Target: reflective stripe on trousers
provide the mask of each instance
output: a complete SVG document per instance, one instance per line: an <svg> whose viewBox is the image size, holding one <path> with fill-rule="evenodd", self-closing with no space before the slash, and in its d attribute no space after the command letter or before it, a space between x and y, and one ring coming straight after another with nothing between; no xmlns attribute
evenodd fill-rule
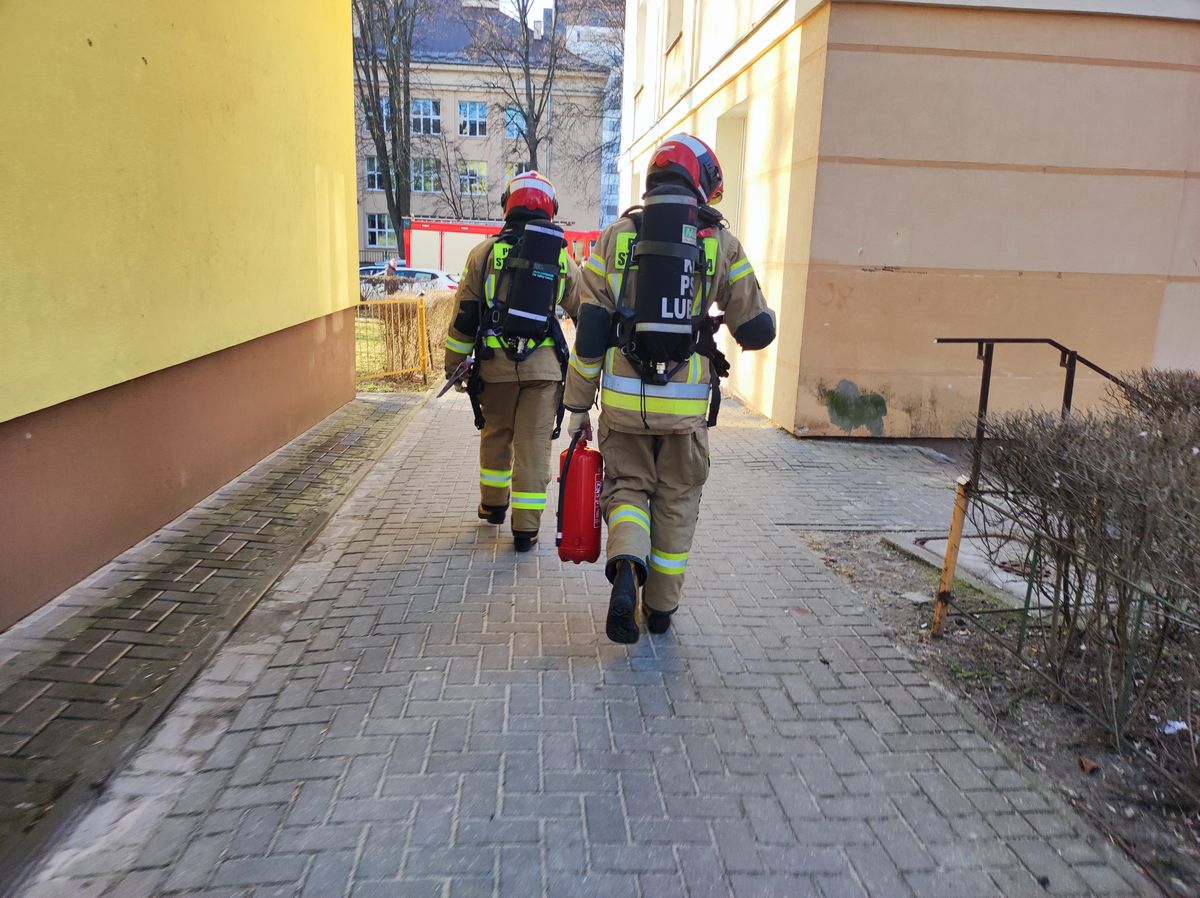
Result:
<svg viewBox="0 0 1200 898"><path fill-rule="evenodd" d="M513 471L510 469L505 471L483 468L481 468L480 475L480 483L485 486L490 486L500 488L506 488L511 486Z"/></svg>
<svg viewBox="0 0 1200 898"><path fill-rule="evenodd" d="M662 574L671 575L680 575L684 573L689 552L675 553L668 553L652 547L649 559L649 564L652 569Z"/></svg>
<svg viewBox="0 0 1200 898"><path fill-rule="evenodd" d="M511 504L514 509L532 509L541 510L545 508L548 495L544 492L523 492L514 490L511 495Z"/></svg>
<svg viewBox="0 0 1200 898"><path fill-rule="evenodd" d="M635 505L624 504L615 507L611 512L608 518L608 526L612 528L621 523L634 523L641 527L646 533L650 534L650 516L646 511Z"/></svg>

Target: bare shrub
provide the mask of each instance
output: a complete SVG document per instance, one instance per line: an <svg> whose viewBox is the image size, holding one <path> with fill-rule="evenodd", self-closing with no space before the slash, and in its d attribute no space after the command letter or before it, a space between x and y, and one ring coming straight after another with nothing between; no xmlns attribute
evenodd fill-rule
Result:
<svg viewBox="0 0 1200 898"><path fill-rule="evenodd" d="M430 372L436 374L441 371L443 347L454 308L454 293L446 289L419 294L402 294L376 301L364 301L358 306L357 316L359 320L356 337L356 365L360 379L372 376L428 379Z"/></svg>
<svg viewBox="0 0 1200 898"><path fill-rule="evenodd" d="M1057 412L1025 411L988 417L990 438L979 485L983 501L975 506L976 524L994 561L1011 552L1013 539L1024 545L1028 559L1036 541L1042 561L1041 576L1035 578L1036 613L1032 616L1028 657L1060 686L1090 706L1109 726L1117 742L1130 738L1156 746L1157 754L1197 784L1200 771L1195 752L1197 667L1200 636L1200 376L1192 372L1139 371L1100 410L1061 417ZM1184 721L1190 728L1179 738L1162 733L1167 720Z"/></svg>

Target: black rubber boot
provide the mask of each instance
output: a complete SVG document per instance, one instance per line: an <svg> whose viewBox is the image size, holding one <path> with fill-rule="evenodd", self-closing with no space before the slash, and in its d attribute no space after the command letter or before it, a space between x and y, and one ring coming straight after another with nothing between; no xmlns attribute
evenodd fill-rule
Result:
<svg viewBox="0 0 1200 898"><path fill-rule="evenodd" d="M478 518L492 524L501 525L505 522L507 509L507 506L494 506L481 504L477 510Z"/></svg>
<svg viewBox="0 0 1200 898"><path fill-rule="evenodd" d="M647 609L647 628L650 633L656 635L660 635L667 632L671 625L671 621L673 612L667 613Z"/></svg>
<svg viewBox="0 0 1200 898"><path fill-rule="evenodd" d="M538 541L538 533L535 531L530 532L520 531L514 531L514 547L517 553L529 552Z"/></svg>
<svg viewBox="0 0 1200 898"><path fill-rule="evenodd" d="M618 561L612 583L612 589L606 624L606 634L611 641L622 644L632 644L638 641L640 634L636 614L638 598L638 580L633 564L628 561Z"/></svg>

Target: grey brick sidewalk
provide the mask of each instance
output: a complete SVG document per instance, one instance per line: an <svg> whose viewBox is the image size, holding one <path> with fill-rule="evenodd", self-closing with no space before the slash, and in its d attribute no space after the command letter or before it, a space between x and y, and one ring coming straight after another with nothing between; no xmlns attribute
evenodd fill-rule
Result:
<svg viewBox="0 0 1200 898"><path fill-rule="evenodd" d="M848 519L864 526L893 514L907 526L943 526L953 471L907 449L799 443L734 407L712 435L715 462L689 571L687 596L672 633L625 649L603 639L606 584L599 567L561 565L554 553L548 519L536 553L516 557L506 535L476 521L475 436L464 401L454 398L424 408L292 571L261 603L97 808L48 860L26 895L573 896L779 896L1006 896L1155 894L1126 863L1012 767L891 643L882 629L798 539L793 526Z"/></svg>
<svg viewBox="0 0 1200 898"><path fill-rule="evenodd" d="M249 608L295 560L338 502L421 402L420 395L356 399L0 637L0 888L68 818L95 795L179 692L214 653Z"/></svg>

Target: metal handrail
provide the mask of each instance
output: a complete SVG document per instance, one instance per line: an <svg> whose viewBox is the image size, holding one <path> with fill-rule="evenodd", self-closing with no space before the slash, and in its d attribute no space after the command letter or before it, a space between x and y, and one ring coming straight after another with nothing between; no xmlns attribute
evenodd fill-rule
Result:
<svg viewBox="0 0 1200 898"><path fill-rule="evenodd" d="M1065 368L1064 387L1061 414L1065 418L1071 409L1078 365L1082 365L1121 387L1126 392L1137 394L1137 390L1120 378L1074 350L1051 338L948 337L934 339L936 344L975 344L977 348L977 358L983 361L983 368L972 457L970 485L977 488L982 461L982 450L986 433L985 420L989 402L994 349L997 344L1047 345L1059 351L1060 355L1059 366Z"/></svg>

